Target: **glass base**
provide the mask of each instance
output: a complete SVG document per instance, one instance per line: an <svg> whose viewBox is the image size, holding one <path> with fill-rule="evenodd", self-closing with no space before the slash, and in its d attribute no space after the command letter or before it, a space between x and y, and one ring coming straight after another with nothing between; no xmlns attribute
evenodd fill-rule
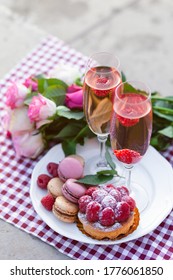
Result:
<svg viewBox="0 0 173 280"><path fill-rule="evenodd" d="M132 182L131 187L130 196L133 197L136 202L137 207L140 213L142 213L147 207L149 203L149 199L148 194L144 188L139 184L134 182Z"/></svg>
<svg viewBox="0 0 173 280"><path fill-rule="evenodd" d="M137 208L141 214L147 207L149 203L149 195L145 189L142 185L132 180L130 184L129 193L130 191L130 196L135 200ZM125 179L121 179L120 178L119 183L122 187L123 185L126 186L126 184Z"/></svg>
<svg viewBox="0 0 173 280"><path fill-rule="evenodd" d="M110 168L110 166L103 161L99 161L99 157L100 156L96 155L92 157L86 161L85 165L85 169L88 174L95 174L100 171L103 170L109 170Z"/></svg>
<svg viewBox="0 0 173 280"><path fill-rule="evenodd" d="M91 174L93 175L100 171L105 170L111 170L109 164L103 164L106 162L101 162L100 163L99 158L97 154L86 161L85 166L85 173L87 174ZM116 159L112 159L116 167L115 170L117 171L119 176L117 176L115 176L112 180L107 182L109 184L118 184L118 182L123 178L119 177L120 176L123 176L121 177L125 178L125 171L122 167L121 163L119 163Z"/></svg>

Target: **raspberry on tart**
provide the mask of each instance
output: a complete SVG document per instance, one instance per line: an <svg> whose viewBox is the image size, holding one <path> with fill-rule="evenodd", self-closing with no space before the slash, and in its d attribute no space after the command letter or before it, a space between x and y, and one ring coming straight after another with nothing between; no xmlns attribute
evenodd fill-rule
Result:
<svg viewBox="0 0 173 280"><path fill-rule="evenodd" d="M130 207L128 203L124 201L122 201L118 203L115 211L116 220L119 222L122 222L128 219L130 214Z"/></svg>
<svg viewBox="0 0 173 280"><path fill-rule="evenodd" d="M92 195L86 195L86 194L79 199L79 207L78 218L82 226L82 232L94 238L99 240L107 238L113 240L123 235L127 235L131 232L136 229L139 223L139 214L134 199L130 197L127 188L123 186L121 187L116 187L111 184L111 189L108 185L103 187L101 186L92 192ZM90 187L87 191L90 192Z"/></svg>
<svg viewBox="0 0 173 280"><path fill-rule="evenodd" d="M113 197L114 197L114 198L117 202L120 201L121 201L121 193L118 189L118 188L111 190L109 194Z"/></svg>
<svg viewBox="0 0 173 280"><path fill-rule="evenodd" d="M112 208L111 207L107 207L103 209L100 215L100 221L101 225L106 226L112 226L115 222L116 219L115 214Z"/></svg>
<svg viewBox="0 0 173 280"><path fill-rule="evenodd" d="M96 201L100 203L107 194L108 193L104 190L99 189L95 191L92 193L92 198Z"/></svg>
<svg viewBox="0 0 173 280"><path fill-rule="evenodd" d="M87 205L86 210L86 216L88 221L91 222L97 222L99 219L99 213L101 209L101 205L96 201L92 201Z"/></svg>
<svg viewBox="0 0 173 280"><path fill-rule="evenodd" d="M91 196L87 195L83 195L83 196L79 198L78 202L80 209L80 210L82 213L86 213L86 208L87 206L92 200Z"/></svg>
<svg viewBox="0 0 173 280"><path fill-rule="evenodd" d="M124 186L119 187L119 186L115 189L120 193L121 197L125 196L129 196L129 190Z"/></svg>
<svg viewBox="0 0 173 280"><path fill-rule="evenodd" d="M135 209L136 205L135 200L131 197L127 195L122 197L122 201L125 201L128 205L129 203L130 209L132 211Z"/></svg>
<svg viewBox="0 0 173 280"><path fill-rule="evenodd" d="M91 196L92 196L92 194L96 189L97 191L98 187L90 187L86 190L85 194Z"/></svg>

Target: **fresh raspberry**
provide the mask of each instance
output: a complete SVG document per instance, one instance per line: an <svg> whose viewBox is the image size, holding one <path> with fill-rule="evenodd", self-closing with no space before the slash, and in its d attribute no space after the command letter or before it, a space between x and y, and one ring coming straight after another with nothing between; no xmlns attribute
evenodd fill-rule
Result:
<svg viewBox="0 0 173 280"><path fill-rule="evenodd" d="M117 118L122 125L126 127L130 127L136 125L139 121L139 119L131 119L123 117L117 114Z"/></svg>
<svg viewBox="0 0 173 280"><path fill-rule="evenodd" d="M105 196L101 202L101 205L104 207L102 208L110 207L114 209L115 208L117 203L113 196L109 195Z"/></svg>
<svg viewBox="0 0 173 280"><path fill-rule="evenodd" d="M110 192L110 191L115 189L114 185L110 184L103 186L103 189L108 192Z"/></svg>
<svg viewBox="0 0 173 280"><path fill-rule="evenodd" d="M129 190L124 186L120 186L122 187L117 187L116 189L121 195L121 197L126 196L130 195L129 194Z"/></svg>
<svg viewBox="0 0 173 280"><path fill-rule="evenodd" d="M121 193L116 189L112 189L114 190L111 190L109 194L114 197L114 198L117 202L121 201Z"/></svg>
<svg viewBox="0 0 173 280"><path fill-rule="evenodd" d="M96 190L92 193L92 195L93 199L98 202L100 203L103 199L108 193L104 190L100 189Z"/></svg>
<svg viewBox="0 0 173 280"><path fill-rule="evenodd" d="M97 83L102 84L106 84L109 79L105 77L100 77L97 79Z"/></svg>
<svg viewBox="0 0 173 280"><path fill-rule="evenodd" d="M130 215L130 207L128 203L124 201L120 201L122 202L118 202L117 205L116 209L115 210L115 217L118 222L122 222L128 219Z"/></svg>
<svg viewBox="0 0 173 280"><path fill-rule="evenodd" d="M47 189L47 185L50 180L52 179L49 175L45 174L40 174L37 179L37 185L42 189Z"/></svg>
<svg viewBox="0 0 173 280"><path fill-rule="evenodd" d="M135 200L131 197L129 196L124 196L122 199L122 201L124 201L129 204L131 212L132 211L133 211L136 206Z"/></svg>
<svg viewBox="0 0 173 280"><path fill-rule="evenodd" d="M93 89L93 90L96 96L97 95L99 97L104 97L108 95L108 94L112 92L109 88L109 90L104 89L106 90L102 89ZM96 82L97 84L97 86L101 86L106 84L107 83L109 79L105 77L99 77Z"/></svg>
<svg viewBox="0 0 173 280"><path fill-rule="evenodd" d="M55 200L53 196L50 194L48 194L42 198L41 201L42 204L46 210L51 211Z"/></svg>
<svg viewBox="0 0 173 280"><path fill-rule="evenodd" d="M79 209L82 213L86 213L86 208L87 206L92 200L91 196L87 195L83 195L83 196L79 198L78 203L79 205Z"/></svg>
<svg viewBox="0 0 173 280"><path fill-rule="evenodd" d="M51 162L49 164L48 162L47 169L47 170L49 173L50 174L54 177L59 177L58 174L58 167L59 165L57 163Z"/></svg>
<svg viewBox="0 0 173 280"><path fill-rule="evenodd" d="M139 161L141 157L139 153L133 150L127 149L124 149L120 150L114 150L114 153L118 160L124 163L129 164L135 163Z"/></svg>
<svg viewBox="0 0 173 280"><path fill-rule="evenodd" d="M95 96L96 95L99 97L105 97L110 94L108 93L111 93L111 90L102 90L94 89Z"/></svg>
<svg viewBox="0 0 173 280"><path fill-rule="evenodd" d="M101 205L97 202L96 201L92 201L87 205L86 210L86 217L89 222L97 222L99 219L99 214L101 209Z"/></svg>
<svg viewBox="0 0 173 280"><path fill-rule="evenodd" d="M93 196L92 195L92 193L99 188L95 187L90 187L86 190L85 195Z"/></svg>
<svg viewBox="0 0 173 280"><path fill-rule="evenodd" d="M100 221L101 225L106 226L112 226L115 222L116 218L115 220L115 214L112 208L111 207L107 207L103 209L100 214Z"/></svg>

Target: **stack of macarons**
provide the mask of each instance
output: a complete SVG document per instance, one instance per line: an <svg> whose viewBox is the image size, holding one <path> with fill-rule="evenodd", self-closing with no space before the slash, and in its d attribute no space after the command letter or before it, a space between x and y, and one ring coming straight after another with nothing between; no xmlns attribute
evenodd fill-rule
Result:
<svg viewBox="0 0 173 280"><path fill-rule="evenodd" d="M46 182L47 186L46 187L48 191L47 197L45 197L41 200L42 204L47 210L51 209L53 213L56 217L62 221L66 222L71 223L75 222L77 218L78 208L78 201L81 196L85 194L86 188L83 184L77 183L76 180L82 178L84 173L84 160L81 156L77 155L71 155L66 157L59 162L59 164L53 163L49 163L47 166L48 173L53 176ZM45 174L41 174L42 177L46 177ZM47 208L46 202L49 206ZM53 200L49 198L53 198ZM51 207L50 205L51 202Z"/></svg>

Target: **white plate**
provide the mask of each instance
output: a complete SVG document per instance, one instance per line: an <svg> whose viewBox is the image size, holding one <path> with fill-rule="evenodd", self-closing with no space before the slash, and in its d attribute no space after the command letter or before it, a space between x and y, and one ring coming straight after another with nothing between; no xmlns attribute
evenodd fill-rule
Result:
<svg viewBox="0 0 173 280"><path fill-rule="evenodd" d="M150 198L150 201L146 209L140 214L140 223L136 231L120 240L112 241L98 241L88 237L81 233L75 224L68 224L60 221L50 212L44 209L40 202L41 199L47 192L37 187L36 181L39 174L43 173L47 173L46 167L49 162L58 162L65 157L60 144L51 148L48 152L36 165L32 173L30 193L32 202L35 209L38 214L47 225L58 233L64 236L84 243L93 244L117 244L136 239L152 231L165 219L172 209L173 205L173 171L171 166L154 148L150 146L146 154L133 171L133 179L142 183L143 186L146 186L147 191ZM88 140L84 146L77 146L77 154L80 154L86 160L99 153L97 142L94 140Z"/></svg>

